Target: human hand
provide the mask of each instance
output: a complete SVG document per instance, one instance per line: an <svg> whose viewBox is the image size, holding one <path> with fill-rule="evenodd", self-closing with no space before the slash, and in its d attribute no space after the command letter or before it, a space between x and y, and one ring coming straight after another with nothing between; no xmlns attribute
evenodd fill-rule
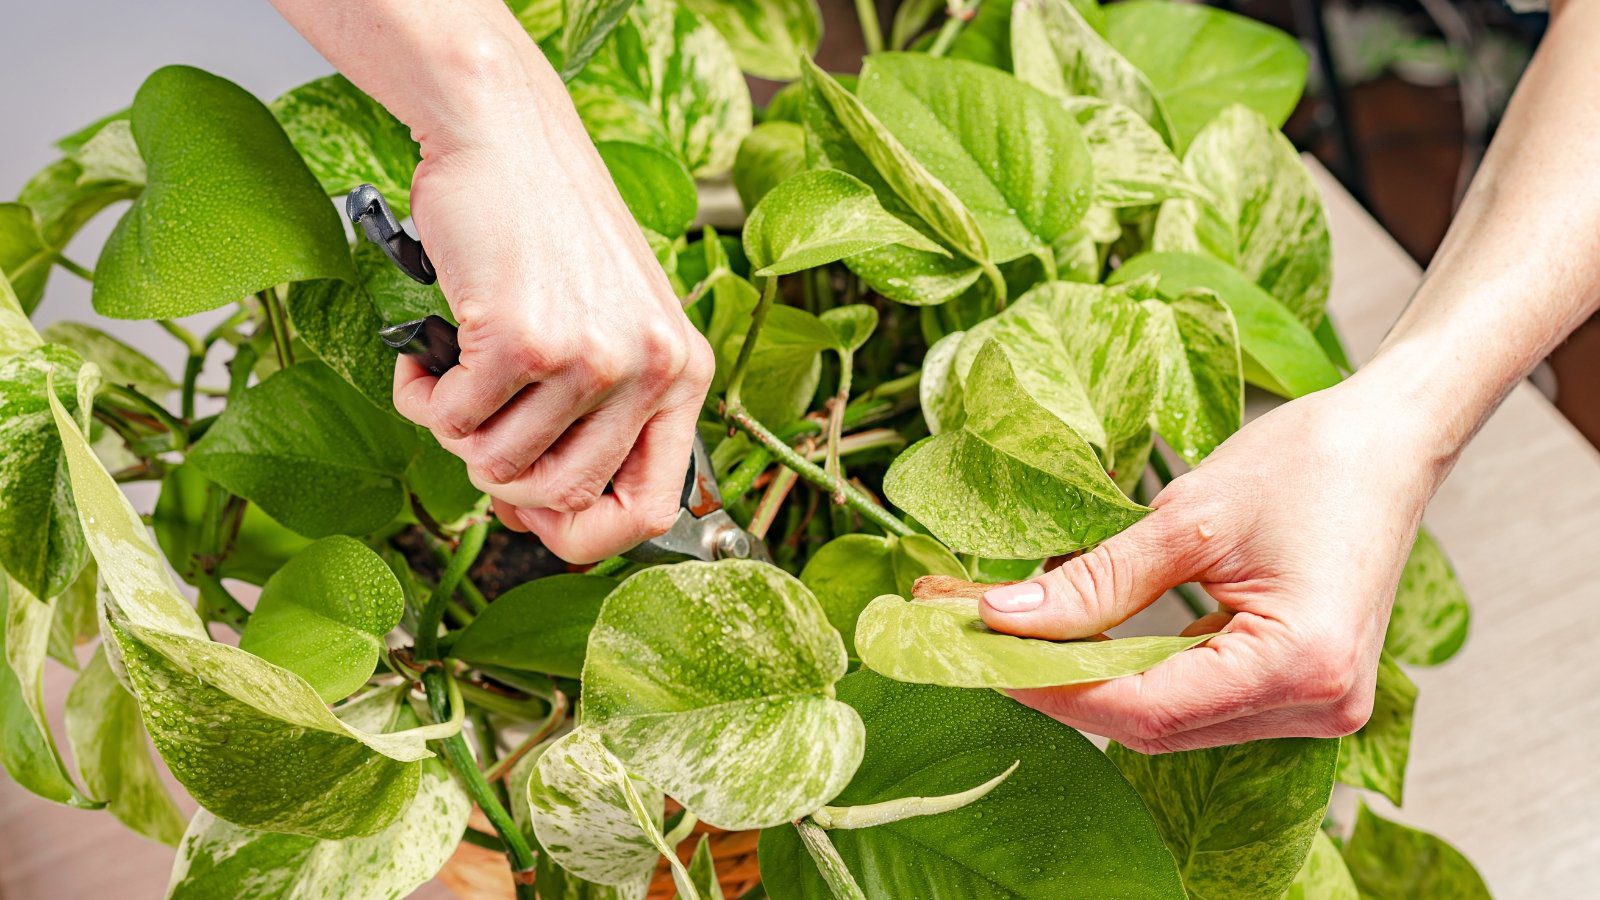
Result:
<svg viewBox="0 0 1600 900"><path fill-rule="evenodd" d="M1078 686L1012 691L1013 697L1073 727L1106 736L1142 753L1170 752L1275 737L1334 737L1356 731L1371 715L1377 664L1397 584L1425 505L1448 466L1424 423L1376 378L1362 373L1339 386L1284 405L1242 429L1196 469L1174 480L1154 501L1154 513L1090 551L1031 581L989 590L980 606L983 621L993 630L1030 637L1065 639L1094 635L1120 624L1178 584L1195 581L1224 608L1195 624L1219 635L1139 675Z"/></svg>
<svg viewBox="0 0 1600 900"><path fill-rule="evenodd" d="M564 91L541 91L531 82L522 89L507 89L473 107L472 118L421 136L424 154L411 190L413 218L459 326L460 364L437 378L403 355L397 363L393 398L401 414L432 431L444 447L464 460L473 483L494 498L496 513L510 528L534 531L552 552L570 562L592 562L664 532L675 517L699 411L715 366L708 345L690 322L582 128Z"/></svg>

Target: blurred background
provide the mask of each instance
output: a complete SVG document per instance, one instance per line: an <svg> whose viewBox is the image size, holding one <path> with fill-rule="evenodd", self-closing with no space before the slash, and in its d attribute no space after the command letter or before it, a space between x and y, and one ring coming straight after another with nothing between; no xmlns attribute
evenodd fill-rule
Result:
<svg viewBox="0 0 1600 900"><path fill-rule="evenodd" d="M1285 130L1298 146L1316 155L1419 264L1428 264L1546 22L1542 14L1515 14L1500 0L1218 0L1215 5L1265 21L1300 37L1312 60L1310 86ZM56 3L7 3L0 13L0 116L6 139L0 159L0 198L11 198L35 172L59 156L53 141L128 104L141 80L161 65L185 62L225 76L267 100L331 69L263 0L139 0L76 0ZM171 852L124 832L108 817L85 818L47 808L5 782L0 785L0 845L0 897L88 896L114 885L120 897L159 897ZM1592 321L1572 337L1536 374L1533 380L1592 444L1600 445L1600 327ZM852 0L820 0L829 26L818 60L831 71L851 68L862 52ZM57 319L86 319L90 313L88 284L58 269L36 318L41 326ZM125 322L117 334L164 363L181 363L181 350L154 322ZM114 211L98 216L66 252L88 263L119 215ZM7 836L43 830L65 839L16 840ZM891 22L897 0L878 0L882 20ZM755 83L756 101L764 102L778 85Z"/></svg>

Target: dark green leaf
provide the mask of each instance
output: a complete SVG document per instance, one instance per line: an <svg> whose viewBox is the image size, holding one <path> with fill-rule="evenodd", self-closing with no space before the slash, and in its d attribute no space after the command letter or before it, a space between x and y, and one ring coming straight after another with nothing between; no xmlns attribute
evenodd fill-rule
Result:
<svg viewBox="0 0 1600 900"><path fill-rule="evenodd" d="M1420 530L1402 573L1385 640L1385 651L1397 660L1415 665L1436 665L1449 659L1457 653L1467 639L1471 613L1465 593L1436 539L1425 528Z"/></svg>
<svg viewBox="0 0 1600 900"><path fill-rule="evenodd" d="M406 486L421 504L426 513L437 522L447 524L456 522L476 509L484 500L484 494L471 481L464 461L443 448L428 430L419 427L415 432L419 450L406 472Z"/></svg>
<svg viewBox="0 0 1600 900"><path fill-rule="evenodd" d="M137 93L132 110L132 128L149 171L149 183L104 244L96 270L93 299L96 311L117 318L154 318L182 316L212 309L281 283L326 278L354 279L342 226L332 205L267 108L237 85L194 68L170 65L151 75Z"/></svg>
<svg viewBox="0 0 1600 900"><path fill-rule="evenodd" d="M698 199L693 179L675 156L643 144L602 140L596 147L623 199L636 221L645 228L670 238L682 237L697 212Z"/></svg>
<svg viewBox="0 0 1600 900"><path fill-rule="evenodd" d="M732 169L732 178L746 212L752 210L767 193L785 180L804 171L806 167L804 130L799 124L782 121L769 121L755 127L741 144Z"/></svg>
<svg viewBox="0 0 1600 900"><path fill-rule="evenodd" d="M361 535L381 528L401 512L404 500L402 479L417 448L413 427L374 407L321 362L303 362L275 374L237 398L189 453L188 460L221 486L260 505L267 514L307 538L341 534Z"/></svg>
<svg viewBox="0 0 1600 900"><path fill-rule="evenodd" d="M522 584L500 596L462 632L450 651L452 658L577 679L581 674L589 635L606 596L618 585L612 578L579 574L559 574Z"/></svg>
<svg viewBox="0 0 1600 900"><path fill-rule="evenodd" d="M407 126L342 76L336 74L314 80L289 91L272 102L270 109L327 195L341 199L359 184L371 183L381 191L399 218L408 215L412 178L420 159L420 151Z"/></svg>
<svg viewBox="0 0 1600 900"><path fill-rule="evenodd" d="M25 310L31 310L37 306L54 262L56 250L47 243L41 231L40 222L33 209L21 203L2 203L0 207L0 274L10 281Z"/></svg>
<svg viewBox="0 0 1600 900"><path fill-rule="evenodd" d="M1287 891L1307 856L1326 810L1333 785L1338 741L1333 739L1277 739L1216 748L1146 756L1112 743L1106 752L1146 802L1178 864L1190 897L1277 900Z"/></svg>
<svg viewBox="0 0 1600 900"><path fill-rule="evenodd" d="M956 810L867 828L827 833L868 897L914 897L923 900L975 900L991 898L1183 898L1173 860L1139 799L1101 754L1079 733L993 692L901 684L864 670L839 682L839 698L859 710L867 729L866 754L854 780L834 802L854 806L915 795L940 795L966 789L1021 760L1013 775L980 800ZM763 831L760 850L763 881L774 900L827 900L831 894L791 828L785 825Z"/></svg>
<svg viewBox="0 0 1600 900"><path fill-rule="evenodd" d="M924 535L910 535L903 537L848 534L834 539L817 550L810 558L800 576L802 582L815 594L832 626L839 631L849 652L854 656L857 619L873 598L886 594L910 595L915 580L922 575L943 575L964 578L967 574L959 560L938 542Z"/></svg>
<svg viewBox="0 0 1600 900"><path fill-rule="evenodd" d="M1377 900L1408 900L1427 897L1447 897L1453 900L1490 900L1490 892L1473 865L1457 850L1436 836L1383 819L1362 805L1359 809L1353 832L1343 851L1344 859L1362 897Z"/></svg>
<svg viewBox="0 0 1600 900"><path fill-rule="evenodd" d="M1402 803L1405 772L1410 750L1414 707L1418 690L1394 659L1385 654L1380 657L1373 710L1369 721L1356 732L1343 738L1340 744L1337 777L1340 782L1382 793L1398 806Z"/></svg>

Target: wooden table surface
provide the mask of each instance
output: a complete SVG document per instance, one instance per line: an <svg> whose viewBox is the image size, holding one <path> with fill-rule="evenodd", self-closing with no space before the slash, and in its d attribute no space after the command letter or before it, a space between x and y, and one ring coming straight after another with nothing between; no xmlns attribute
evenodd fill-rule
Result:
<svg viewBox="0 0 1600 900"><path fill-rule="evenodd" d="M1426 521L1447 550L1473 602L1472 634L1460 655L1442 667L1411 670L1420 692L1404 810L1368 798L1379 812L1444 836L1474 861L1500 899L1591 896L1600 880L1600 623L1600 553L1591 542L1600 532L1600 457L1533 387L1519 385L1463 456L1430 508ZM77 812L39 801L0 777L0 897L11 900L114 896L136 899L161 897L170 865L171 851L131 836L105 814ZM1364 211L1313 162L1328 203L1334 246L1333 316L1356 359L1369 356L1421 278L1418 268ZM56 670L48 685L57 714L66 679ZM1346 791L1335 806L1347 816L1354 798ZM448 896L435 882L424 890L433 897Z"/></svg>

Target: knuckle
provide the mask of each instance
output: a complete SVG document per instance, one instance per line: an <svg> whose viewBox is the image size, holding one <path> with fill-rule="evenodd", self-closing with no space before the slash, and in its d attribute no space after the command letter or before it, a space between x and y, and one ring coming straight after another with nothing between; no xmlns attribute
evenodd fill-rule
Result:
<svg viewBox="0 0 1600 900"><path fill-rule="evenodd" d="M643 506L635 516L636 532L645 539L656 537L668 531L677 519L677 510L675 506L664 503L653 503Z"/></svg>
<svg viewBox="0 0 1600 900"><path fill-rule="evenodd" d="M1372 696L1350 696L1330 707L1324 718L1329 732L1328 737L1341 737L1355 733L1367 724L1373 714L1374 700Z"/></svg>
<svg viewBox="0 0 1600 900"><path fill-rule="evenodd" d="M457 405L436 412L434 418L436 436L443 439L456 440L464 439L473 433L476 423L467 410Z"/></svg>
<svg viewBox="0 0 1600 900"><path fill-rule="evenodd" d="M473 449L471 456L471 465L482 479L491 484L505 484L515 479L521 472L523 468L518 459L504 447L491 445Z"/></svg>
<svg viewBox="0 0 1600 900"><path fill-rule="evenodd" d="M1150 745L1154 745L1183 731L1180 723L1169 713L1162 709L1154 707L1147 707L1131 713L1127 726L1130 737L1135 741Z"/></svg>
<svg viewBox="0 0 1600 900"><path fill-rule="evenodd" d="M602 489L588 483L570 482L553 492L549 507L561 512L574 513L586 510L594 506L601 496Z"/></svg>
<svg viewBox="0 0 1600 900"><path fill-rule="evenodd" d="M1319 705L1335 705L1349 696L1355 686L1355 662L1352 655L1326 649L1306 654L1301 675L1296 686L1295 699L1304 704Z"/></svg>

